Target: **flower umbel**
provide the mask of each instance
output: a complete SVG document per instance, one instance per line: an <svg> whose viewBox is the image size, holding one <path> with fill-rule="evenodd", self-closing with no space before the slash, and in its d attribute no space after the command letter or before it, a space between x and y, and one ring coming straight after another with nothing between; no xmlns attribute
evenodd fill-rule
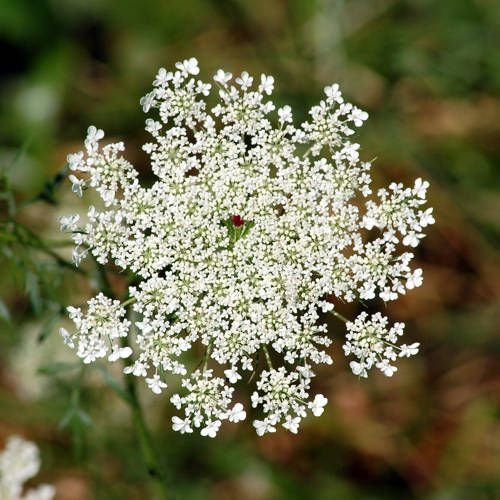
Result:
<svg viewBox="0 0 500 500"><path fill-rule="evenodd" d="M23 495L23 484L37 474L40 468L40 460L38 448L35 444L17 436L11 436L7 441L6 447L0 454L0 499L5 500L51 500L55 494L55 487L48 485L41 485L34 489L30 489Z"/></svg>
<svg viewBox="0 0 500 500"><path fill-rule="evenodd" d="M246 72L236 77L221 69L213 77L219 102L209 110L206 100L213 86L198 79L198 62L193 58L175 64L175 71L159 70L151 91L141 101L144 111L153 113L145 122L152 141L143 145L157 181L143 188L132 165L122 155L123 143L100 145L105 133L90 126L84 152L69 156L74 192L80 196L95 188L103 203L89 208L86 221L70 216L61 219L62 228L73 233L76 263L91 253L101 265L109 261L135 274L135 285L129 287L128 300L139 318L132 329L124 305L101 294L89 301L86 314L76 307L68 309L77 329L73 335L63 331L65 340L87 364L105 356L115 360L134 355L125 372L141 377L155 394L166 390L168 373L181 375L183 391L170 400L185 416L173 418L173 429L186 434L198 428L203 436L214 437L225 419L235 423L247 416L242 403L232 403L234 388L245 372L261 371L251 403L264 414L253 422L258 435L275 431L278 424L295 434L305 414L321 415L328 400L321 394L310 396L314 364L332 362L328 349L331 341L318 313L330 311L329 295L347 302L375 299L391 300L422 284L422 270L411 268L412 252L424 236L423 229L434 222L431 208L423 210L428 182L418 179L412 189L396 183L378 191L378 200L371 197L370 163L360 160L359 145L349 139L369 115L344 100L337 84L325 88L325 97L310 110L310 120L295 127L290 105L277 109L269 98L274 88L274 78L265 74L255 79ZM352 371L364 376L373 365L389 376L395 371L394 358L416 354L418 344L394 346L403 329L398 323L388 330L386 318L362 314L349 326L345 352L356 356ZM190 373L183 354L195 346L204 350L203 366ZM122 347L120 339L126 337L134 352ZM268 365L262 372L261 359Z"/></svg>

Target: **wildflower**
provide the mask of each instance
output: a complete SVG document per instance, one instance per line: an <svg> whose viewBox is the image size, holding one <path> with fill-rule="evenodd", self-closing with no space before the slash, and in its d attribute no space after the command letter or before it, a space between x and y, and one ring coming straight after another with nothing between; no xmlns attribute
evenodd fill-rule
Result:
<svg viewBox="0 0 500 500"><path fill-rule="evenodd" d="M73 175L69 175L69 179L72 184L72 191L80 197L84 196L83 195L83 190L86 186L86 185L83 179L79 179L75 176Z"/></svg>
<svg viewBox="0 0 500 500"><path fill-rule="evenodd" d="M354 322L346 323L348 332L343 348L346 355L355 355L359 361L351 361L350 366L353 374L366 378L369 370L374 366L380 370L384 375L390 377L398 370L392 363L397 357L399 351L399 357L409 357L418 353L418 344L396 346L397 339L403 335L404 323L395 323L389 330L388 326L388 319L377 313L370 317L363 311Z"/></svg>
<svg viewBox="0 0 500 500"><path fill-rule="evenodd" d="M172 417L172 427L174 431L178 431L182 434L187 433L192 433L193 431L188 420L184 420L176 416Z"/></svg>
<svg viewBox="0 0 500 500"><path fill-rule="evenodd" d="M328 401L322 394L317 394L314 399L312 403L310 403L310 407L312 412L315 416L320 416L324 412L324 408L326 405Z"/></svg>
<svg viewBox="0 0 500 500"><path fill-rule="evenodd" d="M206 436L211 438L215 437L221 425L221 421L219 420L214 420L216 421L211 421L207 423L206 427L203 428L200 433L202 436Z"/></svg>
<svg viewBox="0 0 500 500"><path fill-rule="evenodd" d="M221 69L219 69L216 73L214 77L214 80L224 86L231 80L232 76L232 74Z"/></svg>
<svg viewBox="0 0 500 500"><path fill-rule="evenodd" d="M292 116L292 111L290 105L286 105L279 109L278 108L278 113L279 121L285 123L291 123L293 119Z"/></svg>
<svg viewBox="0 0 500 500"><path fill-rule="evenodd" d="M267 433L272 433L276 432L276 428L273 424L272 420L270 419L266 419L262 421L258 420L254 420L253 424L256 430L256 432L258 436L262 436ZM291 426L287 425L287 429Z"/></svg>
<svg viewBox="0 0 500 500"><path fill-rule="evenodd" d="M101 145L104 132L89 126L84 152L69 155L73 190L79 195L93 188L101 199L82 222L69 216L61 224L70 231L76 246L73 256L76 265L90 252L101 265L110 262L135 276L127 292L137 318L132 334L124 305L102 294L90 299L86 309L68 308L76 330L63 336L87 364L106 356L112 361L134 355L125 372L141 378L155 394L167 389L166 375L180 375L182 389L169 400L183 415L172 418L173 429L183 433L197 431L210 438L216 435L224 421L237 422L247 417L243 404L233 401L234 388L245 372L259 372L251 403L262 415L252 422L258 435L276 431L280 425L294 434L308 413L320 417L328 401L322 394L310 394L315 365L333 363L329 350L332 341L319 314L334 309L326 299L332 295L345 302L380 298L388 302L422 284L422 270L412 268L413 250L423 240L425 228L434 222L431 208L424 208L428 183L418 178L412 188L396 182L372 194L370 163L360 160L360 146L350 139L369 114L345 101L337 84L325 87L324 96L301 125L294 124L291 106L276 107L269 98L274 88L274 77L263 74L255 79L245 71L236 77L221 68L214 75L219 102L209 110L206 99L213 87L198 78L198 62L193 58L176 63L174 72L161 68L154 79L153 90L139 101L148 116L145 127L151 138L142 148L149 156L156 181L144 188L134 167L123 157L123 143ZM389 328L387 318L363 313L348 324L344 353L355 358L350 364L353 373L364 377L373 366L389 377L396 371L395 359L416 354L418 344L396 346L404 326L398 323ZM205 353L201 367L190 373L184 354L195 347ZM134 351L122 347L121 339L127 337Z"/></svg>
<svg viewBox="0 0 500 500"><path fill-rule="evenodd" d="M325 87L324 90L325 94L329 100L337 102L338 104L342 104L344 101L338 84L333 84L333 85Z"/></svg>
<svg viewBox="0 0 500 500"><path fill-rule="evenodd" d="M262 74L261 77L261 83L258 89L262 92L264 92L269 95L272 93L274 86L274 77Z"/></svg>
<svg viewBox="0 0 500 500"><path fill-rule="evenodd" d="M233 408L229 411L227 419L231 422L237 422L245 419L246 417L246 413L242 404L240 403L236 403Z"/></svg>
<svg viewBox="0 0 500 500"><path fill-rule="evenodd" d="M184 60L184 61L176 63L176 67L183 72L187 74L195 75L199 74L199 71L198 62L193 56L192 58Z"/></svg>
<svg viewBox="0 0 500 500"><path fill-rule="evenodd" d="M60 226L61 231L67 232L65 231L71 232L75 230L76 230L78 221L79 221L80 217L77 213L73 215L67 216L63 216L59 218Z"/></svg>
<svg viewBox="0 0 500 500"><path fill-rule="evenodd" d="M243 89L247 89L251 86L253 82L253 78L245 71L243 71L240 76L241 77L236 78L236 83L238 83Z"/></svg>
<svg viewBox="0 0 500 500"><path fill-rule="evenodd" d="M11 436L7 441L6 447L0 454L0 498L6 500L51 500L55 494L55 487L48 485L41 485L37 488L28 490L23 496L22 492L24 483L37 474L40 468L40 459L38 449L34 443L25 440L17 436Z"/></svg>
<svg viewBox="0 0 500 500"><path fill-rule="evenodd" d="M406 284L406 288L408 289L412 289L421 286L423 282L423 273L422 269L419 268L414 270L412 274L408 277Z"/></svg>
<svg viewBox="0 0 500 500"><path fill-rule="evenodd" d="M413 343L409 345L403 344L400 346L399 357L410 357L417 354L418 353L420 344L418 343Z"/></svg>
<svg viewBox="0 0 500 500"><path fill-rule="evenodd" d="M162 390L168 387L166 383L161 380L159 375L155 374L152 378L146 378L146 382L148 386L152 391L152 392L156 394L161 394Z"/></svg>

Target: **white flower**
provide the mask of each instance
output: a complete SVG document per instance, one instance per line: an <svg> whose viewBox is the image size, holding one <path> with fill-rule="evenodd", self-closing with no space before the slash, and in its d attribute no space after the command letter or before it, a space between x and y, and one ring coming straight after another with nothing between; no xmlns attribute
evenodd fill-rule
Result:
<svg viewBox="0 0 500 500"><path fill-rule="evenodd" d="M74 171L76 170L80 170L83 165L84 167L84 162L83 160L84 156L83 152L79 152L77 153L69 154L67 157L67 162L70 169L70 170Z"/></svg>
<svg viewBox="0 0 500 500"><path fill-rule="evenodd" d="M246 412L244 409L243 405L240 403L236 403L233 408L229 411L228 418L229 421L232 422L236 423L236 422L244 420L246 417Z"/></svg>
<svg viewBox="0 0 500 500"><path fill-rule="evenodd" d="M112 352L108 357L108 361L113 362L118 360L119 359L125 359L131 356L133 352L131 348L127 346L128 347L120 347L116 345L115 345Z"/></svg>
<svg viewBox="0 0 500 500"><path fill-rule="evenodd" d="M59 217L60 226L61 231L67 232L65 231L71 232L76 230L77 228L77 224L80 218L81 217L77 214L73 214L75 215L63 216Z"/></svg>
<svg viewBox="0 0 500 500"><path fill-rule="evenodd" d="M176 67L183 72L190 74L195 75L199 74L199 71L198 62L196 58L192 57L192 58L184 60L184 61L176 63Z"/></svg>
<svg viewBox="0 0 500 500"><path fill-rule="evenodd" d="M68 178L72 184L72 191L80 197L84 196L83 195L83 190L86 186L85 180L81 179L80 179L75 176L71 174L68 177Z"/></svg>
<svg viewBox="0 0 500 500"><path fill-rule="evenodd" d="M236 83L237 83L244 89L250 88L253 82L253 78L245 71L243 71L240 76L240 77L236 78Z"/></svg>
<svg viewBox="0 0 500 500"><path fill-rule="evenodd" d="M354 107L351 112L347 119L349 119L353 121L355 126L358 127L362 126L363 122L363 121L367 120L368 116L368 113L359 109L359 108Z"/></svg>
<svg viewBox="0 0 500 500"><path fill-rule="evenodd" d="M209 435L216 431L220 425L220 421L228 419L231 414L228 409L233 391L233 388L226 386L223 379L213 376L212 370L194 371L190 377L183 380L183 386L190 392L185 396L178 396L171 400L178 409L183 409L185 414L185 421L197 428L206 423L205 432L201 435ZM219 425L215 423L219 421Z"/></svg>
<svg viewBox="0 0 500 500"><path fill-rule="evenodd" d="M231 80L232 76L232 74L221 69L219 69L214 76L213 79L217 82L224 86Z"/></svg>
<svg viewBox="0 0 500 500"><path fill-rule="evenodd" d="M178 409L180 409L182 405L182 399L179 394L175 394L170 398L170 402Z"/></svg>
<svg viewBox="0 0 500 500"><path fill-rule="evenodd" d="M140 99L140 103L142 107L144 112L147 113L156 103L156 92L152 92L147 94Z"/></svg>
<svg viewBox="0 0 500 500"><path fill-rule="evenodd" d="M147 375L147 365L141 361L137 361L131 365L127 366L122 370L126 374L132 374L137 377L146 377Z"/></svg>
<svg viewBox="0 0 500 500"><path fill-rule="evenodd" d="M86 364L105 357L116 362L132 352L121 347L125 337L134 348L134 358L123 371L141 378L154 393L166 389L159 373L181 376L180 390L170 400L182 415L173 419L174 430L214 435L223 421L240 421L246 416L242 404L232 402L234 386L248 370L255 386L250 404L263 415L253 423L258 434L275 431L280 424L294 433L307 414L321 415L327 400L322 395L311 398L310 387L316 365L333 363L329 347L332 341L322 314L332 311L332 297L343 303L376 299L393 300L422 283L422 271L412 267L413 249L424 239L424 228L434 222L431 208L424 208L428 181L418 180L412 188L393 182L386 188L372 190L371 163L363 161L360 146L351 137L369 115L344 100L337 84L325 87L325 97L311 109L307 120L295 127L291 107L285 104L276 110L271 98L275 78L264 74L255 79L244 70L231 85L232 74L220 68L215 74L216 88L198 78L198 62L193 58L178 62L172 72L161 67L153 81L153 90L140 100L145 112L154 111L144 124L150 141L141 148L149 155L154 182L142 185L136 169L125 159L123 142L101 144L105 132L90 126L85 143L85 151L68 157L73 191L80 195L92 189L98 194L83 220L61 219L63 229L72 231L73 259L77 265L88 252L100 265L112 264L133 278L124 304L98 294L83 308L67 309L76 329L64 337ZM364 378L373 366L392 376L396 358L413 354L415 345L396 347L404 325L397 323L390 328L385 317L363 313L348 324L344 353L354 357L350 369ZM192 369L188 352L205 352L200 369ZM136 317L133 333L126 312L127 306ZM212 109L207 104L218 98Z"/></svg>
<svg viewBox="0 0 500 500"><path fill-rule="evenodd" d="M88 152L92 152L96 151L97 147L97 143L104 137L104 132L102 129L98 129L94 126L89 126L87 132L87 136L85 142L85 146Z"/></svg>
<svg viewBox="0 0 500 500"><path fill-rule="evenodd" d="M163 390L167 388L168 386L166 383L161 380L159 375L155 374L152 378L146 378L146 382L149 388L151 389L153 393L157 394L161 394Z"/></svg>
<svg viewBox="0 0 500 500"><path fill-rule="evenodd" d="M38 448L35 444L17 436L9 437L5 448L0 454L0 498L7 500L51 500L55 494L55 487L48 485L42 485L35 489L29 489L23 496L22 492L24 483L37 474L40 468L40 461Z"/></svg>
<svg viewBox="0 0 500 500"><path fill-rule="evenodd" d="M234 367L231 367L233 368L224 371L225 376L228 378L229 382L233 384L235 383L242 378L240 374L238 373Z"/></svg>
<svg viewBox="0 0 500 500"><path fill-rule="evenodd" d="M388 377L392 377L393 374L397 371L397 367L390 365L388 360L384 359L376 364L377 368L378 368Z"/></svg>
<svg viewBox="0 0 500 500"><path fill-rule="evenodd" d="M54 497L55 493L55 488L50 485L41 485L36 488L28 490L21 500L50 500Z"/></svg>
<svg viewBox="0 0 500 500"><path fill-rule="evenodd" d="M202 436L206 436L214 439L221 425L221 421L219 420L215 420L215 421L207 423L206 427L203 428L200 433Z"/></svg>
<svg viewBox="0 0 500 500"><path fill-rule="evenodd" d="M130 356L131 348L117 348L116 340L126 336L130 325L128 320L124 319L125 311L121 306L119 301L108 298L101 293L89 301L87 314L83 314L79 308L68 307L69 316L75 324L77 332L72 335L72 340L77 349L77 355L87 363L92 362L109 354L111 361ZM110 344L114 348L110 354Z"/></svg>
<svg viewBox="0 0 500 500"><path fill-rule="evenodd" d="M167 85L170 80L172 80L173 76L171 72L166 72L168 71L164 68L160 68L153 83L154 86L163 86Z"/></svg>
<svg viewBox="0 0 500 500"><path fill-rule="evenodd" d="M292 121L292 113L290 105L286 105L279 109L278 108L278 112L279 120L284 123L290 122L289 123L293 122Z"/></svg>
<svg viewBox="0 0 500 500"><path fill-rule="evenodd" d="M80 264L82 259L86 257L87 253L87 250L82 250L78 247L75 247L73 251L72 252L72 260L74 264L78 267Z"/></svg>
<svg viewBox="0 0 500 500"><path fill-rule="evenodd" d="M418 354L419 350L420 343L413 343L409 345L403 344L400 347L399 357L410 357L414 355Z"/></svg>
<svg viewBox="0 0 500 500"><path fill-rule="evenodd" d="M365 368L362 364L355 361L350 361L349 365L354 375L360 376L363 377L367 377L367 373Z"/></svg>
<svg viewBox="0 0 500 500"><path fill-rule="evenodd" d="M411 231L404 237L402 243L406 246L417 247L419 243L419 239L416 233L412 231Z"/></svg>
<svg viewBox="0 0 500 500"><path fill-rule="evenodd" d="M419 223L422 228L435 223L435 220L432 214L433 210L433 208L431 207L422 212L421 211Z"/></svg>
<svg viewBox="0 0 500 500"><path fill-rule="evenodd" d="M261 82L259 87L259 91L263 92L269 95L272 94L274 87L274 77L265 75L266 74L262 74L261 77Z"/></svg>
<svg viewBox="0 0 500 500"><path fill-rule="evenodd" d="M176 416L175 416L173 417L172 418L172 429L181 433L181 434L188 433L192 433L193 429L191 428L190 423L187 419L182 419Z"/></svg>
<svg viewBox="0 0 500 500"><path fill-rule="evenodd" d="M422 269L418 268L413 271L413 272L408 278L406 284L406 288L411 289L416 288L421 286L423 282L423 273Z"/></svg>
<svg viewBox="0 0 500 500"><path fill-rule="evenodd" d="M73 348L76 346L75 345L70 334L69 333L65 328L61 327L59 330L59 332L61 336L63 339L64 344L71 348Z"/></svg>
<svg viewBox="0 0 500 500"><path fill-rule="evenodd" d="M318 416L322 415L324 411L324 407L325 407L328 401L322 394L317 394L314 399L312 403L310 403L310 407L313 414L313 415Z"/></svg>
<svg viewBox="0 0 500 500"><path fill-rule="evenodd" d="M300 417L293 417L288 416L284 424L283 423L283 427L287 429L291 432L297 435L299 426L301 419Z"/></svg>
<svg viewBox="0 0 500 500"><path fill-rule="evenodd" d="M326 86L324 89L325 95L330 99L342 105L343 101L343 100L341 92L339 88L339 85L335 83L336 84L334 84L330 86Z"/></svg>
<svg viewBox="0 0 500 500"><path fill-rule="evenodd" d="M422 199L426 199L426 193L429 186L429 182L428 181L424 181L420 178L417 178L414 185L413 192L416 196Z"/></svg>
<svg viewBox="0 0 500 500"><path fill-rule="evenodd" d="M399 348L396 344L398 338L404 334L404 323L395 323L390 329L386 328L389 320L378 312L370 317L363 311L355 321L347 323L348 333L346 337L346 343L342 346L346 355L355 355L359 361L350 361L350 367L353 373L361 377L367 377L368 370L375 366L388 377L392 376L398 369L390 363L397 358L399 350L399 357L408 356L409 352L413 353L419 344L408 346L404 344Z"/></svg>
<svg viewBox="0 0 500 500"><path fill-rule="evenodd" d="M266 419L265 421L256 420L253 422L253 426L255 427L257 435L262 436L266 433L272 433L276 432L276 426L272 425L270 421Z"/></svg>

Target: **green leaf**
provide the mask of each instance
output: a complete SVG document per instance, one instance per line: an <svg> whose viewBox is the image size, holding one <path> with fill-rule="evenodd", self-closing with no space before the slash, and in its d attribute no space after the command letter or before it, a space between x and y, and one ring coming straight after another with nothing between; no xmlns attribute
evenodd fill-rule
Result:
<svg viewBox="0 0 500 500"><path fill-rule="evenodd" d="M5 321L9 322L11 321L11 317L10 312L6 304L1 300L0 301L0 318L4 320Z"/></svg>
<svg viewBox="0 0 500 500"><path fill-rule="evenodd" d="M122 399L128 404L134 404L134 403L130 396L123 387L117 379L110 374L107 370L100 366L95 367L102 373L103 379L107 386L111 389Z"/></svg>
<svg viewBox="0 0 500 500"><path fill-rule="evenodd" d="M37 373L39 374L52 376L60 373L69 371L81 367L80 363L60 362L55 362L39 367Z"/></svg>
<svg viewBox="0 0 500 500"><path fill-rule="evenodd" d="M60 317L60 310L58 310L49 317L43 324L38 337L38 342L44 342L49 335L54 331L54 326L58 321Z"/></svg>
<svg viewBox="0 0 500 500"><path fill-rule="evenodd" d="M73 417L78 423L83 425L83 427L90 427L94 424L90 416L87 412L80 408L74 412L74 417Z"/></svg>
<svg viewBox="0 0 500 500"><path fill-rule="evenodd" d="M92 420L88 413L83 410L80 405L80 388L75 388L71 395L70 405L67 411L59 423L60 429L68 428L72 435L74 452L75 456L78 460L82 459L84 453L85 435L85 430L93 425Z"/></svg>
<svg viewBox="0 0 500 500"><path fill-rule="evenodd" d="M33 310L37 315L41 313L42 309L42 300L40 290L40 285L38 276L31 271L27 270L25 278L25 289L30 299Z"/></svg>

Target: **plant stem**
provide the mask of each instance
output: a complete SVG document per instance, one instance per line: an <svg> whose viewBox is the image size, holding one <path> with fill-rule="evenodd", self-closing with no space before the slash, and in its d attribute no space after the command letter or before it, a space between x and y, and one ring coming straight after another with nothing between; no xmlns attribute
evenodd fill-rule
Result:
<svg viewBox="0 0 500 500"><path fill-rule="evenodd" d="M60 266L71 270L80 274L87 274L84 270L76 266L71 262L65 259L47 245L42 239L26 226L16 221L12 220L10 222L12 225L11 232L14 236L16 241L20 243L35 249L53 258Z"/></svg>
<svg viewBox="0 0 500 500"><path fill-rule="evenodd" d="M264 344L263 349L265 355L266 361L270 370L274 369L273 368L273 367L269 352L266 346Z"/></svg>
<svg viewBox="0 0 500 500"><path fill-rule="evenodd" d="M339 313L334 310L329 311L336 317L342 321L346 323L350 321L346 318L346 317Z"/></svg>
<svg viewBox="0 0 500 500"><path fill-rule="evenodd" d="M167 500L169 496L167 481L163 468L161 467L158 455L154 445L153 439L147 425L137 392L136 381L136 377L131 373L125 375L125 385L126 391L129 397L123 400L130 406L132 412L133 424L135 433L148 474L157 486L160 498ZM112 288L107 276L104 266L96 262L99 282L101 289L108 297L112 298L116 296L113 292ZM123 337L121 343L123 347L129 347L129 337ZM133 365L133 360L129 358L125 360L125 367ZM121 305L130 305L136 299L130 298Z"/></svg>
<svg viewBox="0 0 500 500"><path fill-rule="evenodd" d="M136 379L134 375L128 374L125 378L127 392L130 397L130 404L132 412L134 428L137 440L138 439L142 455L149 475L155 482L162 499L167 500L169 497L166 478L159 463L158 455L154 446L151 434L147 426L137 393L136 384Z"/></svg>
<svg viewBox="0 0 500 500"><path fill-rule="evenodd" d="M134 297L130 297L121 304L121 307L127 307L127 306L136 302L136 298Z"/></svg>

